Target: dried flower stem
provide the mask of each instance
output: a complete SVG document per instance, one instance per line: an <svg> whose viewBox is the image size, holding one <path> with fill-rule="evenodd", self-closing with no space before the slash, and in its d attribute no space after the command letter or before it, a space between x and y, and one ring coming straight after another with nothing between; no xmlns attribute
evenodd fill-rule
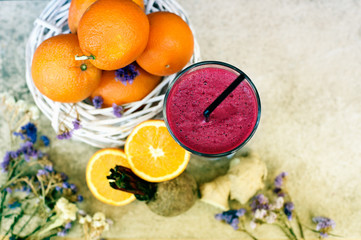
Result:
<svg viewBox="0 0 361 240"><path fill-rule="evenodd" d="M33 212L27 221L26 221L17 234L19 237L20 235L27 225L38 212L40 207L40 205L38 205L36 209Z"/></svg>
<svg viewBox="0 0 361 240"><path fill-rule="evenodd" d="M26 171L26 169L23 170L16 175L14 177L13 175L15 171L15 169L20 162L25 161L23 160L19 161L17 161L11 171L9 175L8 180L0 189L0 193L1 192L9 186L18 180ZM32 165L38 164L35 162L31 162L27 164L30 168Z"/></svg>
<svg viewBox="0 0 361 240"><path fill-rule="evenodd" d="M46 205L45 200L45 195L46 197L45 192L44 185L42 180L37 176L36 176L38 180L40 183L42 195L42 199L44 206Z"/></svg>
<svg viewBox="0 0 361 240"><path fill-rule="evenodd" d="M53 186L52 185L54 181L52 178L51 178L46 188L46 190L44 196L47 196L49 192L52 188Z"/></svg>
<svg viewBox="0 0 361 240"><path fill-rule="evenodd" d="M35 196L38 197L38 194L36 190L35 189L35 188L27 178L21 178L17 180L22 181L26 183L27 183L27 184L32 190Z"/></svg>
<svg viewBox="0 0 361 240"><path fill-rule="evenodd" d="M272 224L280 228L289 239L292 239L297 240L297 236L296 238L287 231L287 227L286 226L282 226L282 225L278 223L274 223Z"/></svg>
<svg viewBox="0 0 361 240"><path fill-rule="evenodd" d="M253 235L247 230L244 228L239 230L245 233L254 240L258 240L258 238L257 238Z"/></svg>
<svg viewBox="0 0 361 240"><path fill-rule="evenodd" d="M295 212L294 212L296 220L297 220L297 223L302 240L303 239L305 239L305 238L302 225L299 218L298 214Z"/></svg>
<svg viewBox="0 0 361 240"><path fill-rule="evenodd" d="M245 233L254 240L258 240L258 238L257 238L251 233L246 229L244 219L242 218L240 222L242 227L243 228L239 229L241 231Z"/></svg>
<svg viewBox="0 0 361 240"><path fill-rule="evenodd" d="M5 237L10 233L13 234L13 231L16 225L23 216L25 211L26 208L27 210L28 204L26 204L25 208L21 208L21 210L19 214L15 217L13 222L8 230L3 237L2 240L6 238Z"/></svg>
<svg viewBox="0 0 361 240"><path fill-rule="evenodd" d="M1 199L0 210L1 217L0 220L0 230L1 228L2 221L3 215L2 217L4 206L4 204L7 193L6 191L1 191L2 193Z"/></svg>

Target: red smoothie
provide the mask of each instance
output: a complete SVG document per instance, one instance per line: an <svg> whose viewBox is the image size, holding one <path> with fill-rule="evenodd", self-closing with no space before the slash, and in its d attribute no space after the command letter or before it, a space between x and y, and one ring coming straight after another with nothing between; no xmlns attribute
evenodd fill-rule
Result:
<svg viewBox="0 0 361 240"><path fill-rule="evenodd" d="M236 149L249 139L257 126L259 118L259 100L257 94L246 78L211 114L207 122L203 114L204 110L236 79L239 73L232 69L228 69L224 67L219 68L215 65L205 65L193 71L189 71L179 77L172 87L167 96L165 114L166 112L166 120L173 136L182 144L187 148L201 154L222 154Z"/></svg>

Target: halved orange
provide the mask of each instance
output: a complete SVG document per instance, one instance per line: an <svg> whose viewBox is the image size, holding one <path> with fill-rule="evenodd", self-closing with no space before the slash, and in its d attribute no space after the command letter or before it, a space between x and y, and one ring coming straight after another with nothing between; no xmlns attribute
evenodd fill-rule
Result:
<svg viewBox="0 0 361 240"><path fill-rule="evenodd" d="M174 178L181 174L185 170L190 158L190 153L181 147L172 137L168 131L163 120L149 120L144 122L143 122L136 126L127 138L124 149L132 171L141 178L150 182L160 182L169 180Z"/></svg>
<svg viewBox="0 0 361 240"><path fill-rule="evenodd" d="M112 148L107 148L98 151L91 157L88 163L86 170L86 181L89 188L92 193L96 198L102 202L112 205L119 206L125 205L135 200L135 196L133 194L119 190L113 189L109 184L107 177L109 175L110 169L116 167L114 166L119 165L130 168L127 158L123 150Z"/></svg>

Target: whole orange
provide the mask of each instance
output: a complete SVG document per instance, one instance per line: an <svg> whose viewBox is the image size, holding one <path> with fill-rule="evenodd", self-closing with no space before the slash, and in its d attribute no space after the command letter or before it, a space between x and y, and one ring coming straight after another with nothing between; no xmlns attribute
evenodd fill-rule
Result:
<svg viewBox="0 0 361 240"><path fill-rule="evenodd" d="M142 0L133 0L133 2L134 2L144 10L145 10L145 8L144 1Z"/></svg>
<svg viewBox="0 0 361 240"><path fill-rule="evenodd" d="M72 33L76 33L77 31L78 25L80 20L82 16L89 6L93 4L96 0L72 0L70 4L69 10L68 21L69 28Z"/></svg>
<svg viewBox="0 0 361 240"><path fill-rule="evenodd" d="M117 76L116 71L103 71L100 84L91 95L92 99L96 96L101 96L104 102L103 103L105 107L109 107L114 103L120 105L140 100L150 93L159 83L161 79L161 77L150 74L135 64L134 63L135 70L138 71L138 75L134 79L132 83L128 82L121 81L116 78Z"/></svg>
<svg viewBox="0 0 361 240"><path fill-rule="evenodd" d="M68 103L73 103L81 101L90 96L90 95L99 84L101 75L101 71L92 65L89 60L75 61L75 55L82 55L83 53L80 48L76 34L62 34L50 38L42 42L36 50L33 57L31 70L33 82L40 92L51 100Z"/></svg>
<svg viewBox="0 0 361 240"><path fill-rule="evenodd" d="M70 29L72 33L76 33L77 31L78 25L80 20L82 16L89 6L93 4L96 0L72 0L69 9L68 24ZM142 0L132 0L144 10L144 1Z"/></svg>
<svg viewBox="0 0 361 240"><path fill-rule="evenodd" d="M193 53L194 43L193 35L191 30L187 23L180 17L174 13L166 12L155 12L148 15L150 26L150 32L147 46L143 53L136 59L137 63L145 70L152 74L162 76L170 75L179 71L188 63Z"/></svg>
<svg viewBox="0 0 361 240"><path fill-rule="evenodd" d="M98 0L88 8L80 20L78 28L78 35L80 46L85 55L93 57L92 63L97 67L104 70L115 70L126 66L134 61L143 51L147 45L149 33L149 24L147 16L137 4L129 0Z"/></svg>

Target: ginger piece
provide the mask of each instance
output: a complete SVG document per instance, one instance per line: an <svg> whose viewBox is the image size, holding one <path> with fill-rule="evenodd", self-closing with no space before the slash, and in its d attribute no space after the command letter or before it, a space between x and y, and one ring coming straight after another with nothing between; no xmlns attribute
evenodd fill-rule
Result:
<svg viewBox="0 0 361 240"><path fill-rule="evenodd" d="M206 183L205 183L200 187L201 197L201 201L205 202L219 208L223 210L228 210L229 208L228 201L230 190L231 183L227 175L225 175L217 178L210 182Z"/></svg>
<svg viewBox="0 0 361 240"><path fill-rule="evenodd" d="M254 153L250 153L247 157L243 157L231 159L230 168L226 175L229 179L230 185L230 198L238 201L242 204L245 204L256 192L264 187L264 181L267 175L267 169L265 163L261 161L258 155Z"/></svg>

